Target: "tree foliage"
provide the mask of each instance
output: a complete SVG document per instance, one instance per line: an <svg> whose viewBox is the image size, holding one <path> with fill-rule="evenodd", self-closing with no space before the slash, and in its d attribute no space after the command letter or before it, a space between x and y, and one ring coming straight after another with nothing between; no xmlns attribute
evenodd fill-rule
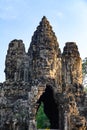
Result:
<svg viewBox="0 0 87 130"><path fill-rule="evenodd" d="M83 78L83 84L86 88L87 84L87 57L83 60L82 65Z"/></svg>
<svg viewBox="0 0 87 130"><path fill-rule="evenodd" d="M44 112L44 104L42 102L39 108L36 116L37 124L37 128L39 129L43 129L50 128L50 123L48 118Z"/></svg>

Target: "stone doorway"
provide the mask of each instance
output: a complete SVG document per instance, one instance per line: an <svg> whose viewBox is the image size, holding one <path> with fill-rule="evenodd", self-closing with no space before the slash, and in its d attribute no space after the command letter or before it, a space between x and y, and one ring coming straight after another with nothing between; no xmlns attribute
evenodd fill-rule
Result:
<svg viewBox="0 0 87 130"><path fill-rule="evenodd" d="M54 93L54 91L51 85L46 85L46 88L44 93L42 94L37 102L39 105L38 110L42 102L44 105L44 112L48 118L50 122L50 129L59 129L59 114L58 105L56 104L54 96L55 96Z"/></svg>

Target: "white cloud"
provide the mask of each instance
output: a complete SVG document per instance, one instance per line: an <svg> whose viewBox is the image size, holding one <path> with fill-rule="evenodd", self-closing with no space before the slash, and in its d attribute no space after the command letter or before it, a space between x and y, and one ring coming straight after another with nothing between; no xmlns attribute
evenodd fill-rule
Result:
<svg viewBox="0 0 87 130"><path fill-rule="evenodd" d="M58 11L56 15L60 18L63 18L63 14L62 11L59 11L59 13Z"/></svg>
<svg viewBox="0 0 87 130"><path fill-rule="evenodd" d="M17 15L14 11L14 7L11 5L6 5L8 6L4 5L3 7L3 4L0 8L0 19L5 20L9 20L14 19L18 16Z"/></svg>
<svg viewBox="0 0 87 130"><path fill-rule="evenodd" d="M26 2L23 0L1 0L0 3L0 19L5 20L13 20L19 17L19 16L24 8L22 7L26 6Z"/></svg>
<svg viewBox="0 0 87 130"><path fill-rule="evenodd" d="M0 19L5 20L12 20L17 18L17 16L12 9L8 8L4 8L3 10L0 10L1 14L0 12Z"/></svg>
<svg viewBox="0 0 87 130"><path fill-rule="evenodd" d="M54 17L55 17L57 18L53 20L52 26L53 24L53 29L55 29L55 31L58 37L58 39L60 43L61 51L64 46L65 42L70 41L76 42L78 46L80 53L81 57L83 58L87 57L87 2L86 2L83 0L79 0L75 1L73 0L71 1L70 2L65 5L67 6L61 6L60 10L62 11L60 11L56 10L55 13ZM57 15L59 17L56 17Z"/></svg>

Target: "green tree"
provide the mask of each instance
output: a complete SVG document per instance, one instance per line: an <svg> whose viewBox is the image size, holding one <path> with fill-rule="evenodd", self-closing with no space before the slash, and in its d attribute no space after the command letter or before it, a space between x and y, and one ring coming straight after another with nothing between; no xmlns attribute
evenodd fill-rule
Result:
<svg viewBox="0 0 87 130"><path fill-rule="evenodd" d="M50 128L50 123L48 118L44 112L44 104L42 102L39 108L36 116L37 124L37 128L39 129L43 129Z"/></svg>
<svg viewBox="0 0 87 130"><path fill-rule="evenodd" d="M87 57L83 60L82 65L83 78L83 84L86 88L87 86Z"/></svg>

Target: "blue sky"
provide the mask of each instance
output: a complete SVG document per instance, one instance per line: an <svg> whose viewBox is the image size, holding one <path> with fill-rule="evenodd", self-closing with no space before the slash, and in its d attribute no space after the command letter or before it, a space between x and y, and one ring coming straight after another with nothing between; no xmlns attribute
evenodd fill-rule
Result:
<svg viewBox="0 0 87 130"><path fill-rule="evenodd" d="M42 17L45 15L50 22L57 37L61 50L63 50L63 48L66 42L69 41L73 41L77 43L80 53L81 58L84 59L86 56L87 58L87 0L0 0L0 82L4 81L5 80L4 71L5 65L4 67L5 59L5 55L6 57L9 42L14 39L22 39L25 44L26 50L26 52L29 47L29 43L30 45L31 38Z"/></svg>

